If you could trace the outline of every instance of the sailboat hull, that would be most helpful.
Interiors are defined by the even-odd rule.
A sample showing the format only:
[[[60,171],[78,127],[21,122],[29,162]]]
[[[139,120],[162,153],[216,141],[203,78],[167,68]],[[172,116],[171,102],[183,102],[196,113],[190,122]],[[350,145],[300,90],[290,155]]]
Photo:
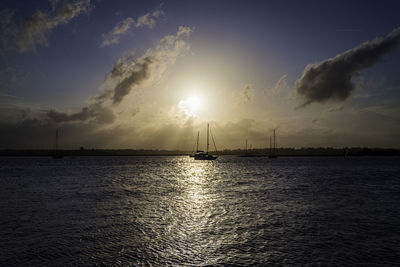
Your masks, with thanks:
[[[217,156],[216,156],[208,154],[195,154],[194,157],[195,160],[215,160],[219,157]]]

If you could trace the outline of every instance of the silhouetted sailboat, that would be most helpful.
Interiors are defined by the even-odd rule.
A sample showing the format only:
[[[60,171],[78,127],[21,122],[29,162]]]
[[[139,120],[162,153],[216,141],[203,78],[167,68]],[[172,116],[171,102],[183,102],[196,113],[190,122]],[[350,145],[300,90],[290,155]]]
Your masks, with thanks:
[[[255,154],[248,151],[248,141],[246,138],[245,152],[246,153],[238,156],[241,157],[259,157],[263,155],[261,155]],[[251,145],[250,143],[250,151],[252,150]]]
[[[196,149],[195,151],[194,148],[192,154],[189,155],[189,157],[195,157],[195,154],[198,153],[205,152],[201,150],[199,150],[199,130],[198,132],[196,141],[195,145]]]
[[[63,156],[58,149],[58,128],[56,131],[55,141],[55,145],[52,157],[55,159],[63,158]]]
[[[278,157],[276,144],[276,140],[275,129],[273,131],[273,141],[271,136],[270,138],[270,149],[268,157],[271,158],[276,158]]]
[[[218,156],[213,155],[209,154],[209,132],[210,132],[209,128],[209,124],[207,124],[207,141],[206,152],[202,151],[200,152],[196,152],[194,155],[194,159],[197,160],[214,160],[218,158]],[[213,142],[216,152],[217,150],[213,136],[212,137]]]

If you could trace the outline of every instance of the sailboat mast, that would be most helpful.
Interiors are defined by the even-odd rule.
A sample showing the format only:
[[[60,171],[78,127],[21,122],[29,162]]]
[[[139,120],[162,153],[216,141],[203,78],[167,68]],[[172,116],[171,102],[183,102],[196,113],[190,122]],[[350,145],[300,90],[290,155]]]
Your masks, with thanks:
[[[58,148],[58,129],[56,130],[55,145],[55,150],[59,149]]]
[[[199,145],[199,130],[198,132],[197,138],[196,149],[196,153],[199,149],[198,150]]]
[[[209,147],[209,123],[207,123],[207,151],[206,149],[207,153],[208,155]]]
[[[247,148],[248,140],[246,138],[246,142],[245,151],[247,154]]]
[[[272,138],[270,135],[270,145],[269,148],[271,154],[272,151]]]

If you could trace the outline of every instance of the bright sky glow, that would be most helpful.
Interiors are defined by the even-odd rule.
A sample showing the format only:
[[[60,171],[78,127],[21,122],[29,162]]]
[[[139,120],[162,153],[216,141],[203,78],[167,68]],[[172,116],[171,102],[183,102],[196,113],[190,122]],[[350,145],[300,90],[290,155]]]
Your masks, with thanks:
[[[181,100],[178,105],[179,109],[189,116],[196,116],[203,106],[203,100],[201,96],[197,95],[193,95],[188,98],[184,100]]]

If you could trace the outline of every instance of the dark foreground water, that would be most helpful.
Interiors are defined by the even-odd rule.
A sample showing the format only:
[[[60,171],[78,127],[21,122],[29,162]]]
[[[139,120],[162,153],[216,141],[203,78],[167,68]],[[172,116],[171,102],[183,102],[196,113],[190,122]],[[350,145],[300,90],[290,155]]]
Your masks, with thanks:
[[[397,266],[400,262],[400,157],[320,158],[243,158],[226,156],[212,162],[195,161],[187,157],[80,157],[55,160],[48,158],[0,158],[0,265],[5,266],[126,265],[190,265],[194,266],[226,265]]]

